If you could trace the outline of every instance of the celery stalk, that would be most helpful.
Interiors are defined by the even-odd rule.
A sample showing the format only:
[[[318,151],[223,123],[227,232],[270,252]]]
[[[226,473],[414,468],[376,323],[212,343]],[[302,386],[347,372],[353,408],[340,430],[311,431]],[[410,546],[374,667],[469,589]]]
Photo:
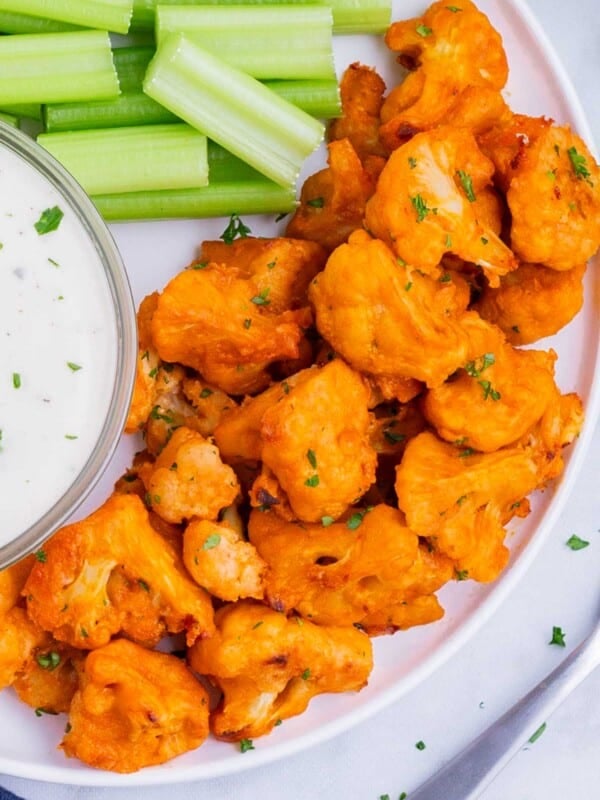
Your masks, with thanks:
[[[0,121],[12,127],[19,128],[19,120],[16,116],[8,114],[4,112],[0,112]]]
[[[135,91],[141,91],[144,76],[147,68],[151,60],[155,53],[155,47],[151,46],[132,46],[130,47],[121,47],[113,49],[113,60],[118,77],[120,86],[122,92]]]
[[[38,142],[69,170],[89,194],[102,194],[153,190],[195,188],[206,185],[208,181],[207,144],[206,137],[187,125],[178,124],[44,134],[38,136]]]
[[[34,17],[26,14],[0,11],[0,29],[3,33],[16,34],[52,33],[75,30],[79,27],[65,22],[60,22],[41,17]]]
[[[288,187],[296,182],[302,163],[324,138],[324,125],[281,98],[262,84],[179,35],[167,38],[160,46],[148,69],[144,83],[144,92],[278,184]]]
[[[256,5],[206,6],[159,6],[156,11],[156,39],[158,46],[171,34],[184,34],[186,38],[232,65],[256,78],[269,79],[282,79],[331,78],[335,76],[333,57],[331,10],[324,7],[305,5],[260,6]]]
[[[0,107],[11,104],[77,101],[119,96],[119,86],[113,63],[108,33],[100,31],[87,31],[83,30],[63,33],[29,34],[14,36],[0,36]]]
[[[0,11],[17,13],[64,23],[79,25],[89,28],[114,31],[120,33],[127,33],[131,19],[133,7],[133,0],[0,0]]]
[[[257,174],[255,178],[221,183],[213,182],[202,188],[194,189],[98,195],[92,196],[92,200],[106,221],[131,221],[135,220],[216,217],[238,214],[287,213],[294,210],[296,204],[294,191],[292,187],[284,188]]]
[[[338,83],[336,79],[326,79],[322,80],[280,80],[264,81],[264,85],[281,97],[314,117],[322,119],[331,119],[341,115],[341,103]]]
[[[285,0],[286,4],[311,5],[323,5],[331,8],[333,16],[333,32],[337,34],[358,33],[372,33],[377,34],[385,32],[391,21],[391,0]],[[276,5],[280,0],[135,0],[131,27],[138,30],[151,29],[155,23],[155,12],[157,5],[164,6],[178,5],[183,6],[206,5]]]
[[[0,112],[20,118],[24,117],[35,120],[42,120],[42,112],[40,104],[32,103],[30,104],[10,104],[4,105],[0,108]]]

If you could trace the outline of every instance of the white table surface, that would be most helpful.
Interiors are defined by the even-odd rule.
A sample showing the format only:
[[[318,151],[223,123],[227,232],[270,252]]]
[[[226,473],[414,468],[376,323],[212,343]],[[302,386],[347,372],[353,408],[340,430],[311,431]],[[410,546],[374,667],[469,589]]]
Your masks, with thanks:
[[[594,620],[600,596],[600,431],[598,427],[576,488],[562,516],[532,567],[502,606],[458,654],[401,700],[339,737],[286,760],[230,777],[168,787],[114,790],[57,786],[4,777],[0,783],[28,800],[118,800],[144,795],[144,800],[206,798],[213,800],[313,800],[317,798],[360,800],[377,800],[383,793],[396,800],[403,791],[409,793],[480,732],[546,674],[583,638]],[[598,800],[600,796],[600,672],[590,677],[547,722],[545,733],[532,745],[526,745],[483,794],[481,800]],[[529,0],[576,86],[591,123],[597,147],[600,143],[600,101],[597,94],[600,80],[600,7],[597,0]],[[553,625],[560,625],[566,634],[567,649],[547,645]],[[574,553],[564,543],[572,533],[592,542],[588,548]],[[427,743],[424,751],[414,748],[419,739]],[[239,757],[252,759],[252,752]]]

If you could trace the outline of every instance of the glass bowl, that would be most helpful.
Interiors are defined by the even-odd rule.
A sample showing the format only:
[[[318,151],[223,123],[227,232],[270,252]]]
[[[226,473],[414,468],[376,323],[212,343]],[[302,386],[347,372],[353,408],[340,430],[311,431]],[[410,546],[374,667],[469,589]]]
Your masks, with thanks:
[[[4,151],[10,165],[14,160],[6,151],[10,151],[41,177],[59,197],[61,209],[65,208],[65,242],[71,231],[76,230],[78,239],[85,244],[88,254],[94,251],[97,256],[89,261],[94,272],[96,263],[103,273],[100,285],[107,290],[102,302],[113,311],[113,321],[105,326],[110,340],[106,352],[110,352],[110,370],[113,374],[104,376],[104,398],[100,418],[95,417],[81,446],[73,476],[65,479],[41,514],[14,538],[8,534],[0,540],[0,569],[8,566],[34,550],[66,521],[89,494],[109,462],[121,436],[132,395],[137,352],[137,341],[135,308],[126,272],[118,250],[104,222],[88,196],[64,168],[38,144],[20,131],[0,122],[0,153]],[[54,452],[45,452],[41,445],[39,455],[46,471],[54,469]],[[39,350],[40,360],[47,357],[47,342],[33,343]],[[25,501],[17,496],[5,499],[5,503],[17,503]],[[92,426],[99,432],[97,436],[90,433]],[[19,187],[9,185],[9,192]],[[80,368],[67,362],[71,369]],[[0,527],[4,523],[0,514]]]

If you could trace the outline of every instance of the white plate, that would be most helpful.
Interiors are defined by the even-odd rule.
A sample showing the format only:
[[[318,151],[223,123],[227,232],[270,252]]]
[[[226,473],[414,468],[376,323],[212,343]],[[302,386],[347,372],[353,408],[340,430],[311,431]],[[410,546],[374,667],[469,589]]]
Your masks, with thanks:
[[[511,531],[511,562],[501,578],[489,587],[469,582],[449,585],[439,593],[447,615],[438,623],[374,640],[375,667],[368,687],[359,693],[316,697],[305,714],[289,720],[267,737],[256,741],[252,758],[240,758],[238,747],[210,740],[199,749],[162,766],[125,776],[93,770],[65,757],[56,748],[64,730],[65,716],[38,718],[8,690],[0,694],[0,773],[41,780],[79,785],[134,786],[194,780],[237,772],[282,758],[339,733],[401,696],[443,663],[479,628],[522,576],[557,519],[573,484],[593,431],[593,420],[600,405],[599,320],[593,304],[600,291],[599,270],[589,270],[586,279],[586,302],[580,315],[563,332],[540,346],[552,346],[558,351],[557,382],[563,391],[577,391],[585,403],[588,418],[581,436],[567,456],[567,466],[559,487],[535,496],[531,515]],[[591,144],[591,135],[574,92],[546,38],[522,0],[479,0],[479,5],[502,34],[512,74],[505,94],[512,108],[533,115],[546,114],[560,123],[569,122]],[[128,268],[136,300],[160,287],[194,257],[197,245],[205,238],[218,238],[227,221],[220,220],[125,224],[111,226]],[[336,59],[339,72],[350,62],[358,60],[378,67],[390,86],[394,83],[395,61],[376,37],[339,37],[336,43]],[[136,447],[130,438],[119,449],[104,479],[79,515],[86,513],[107,497],[115,478],[122,473]],[[427,4],[418,0],[394,0],[394,19],[405,18],[420,13]],[[270,217],[247,218],[254,234],[273,235],[279,230]],[[321,168],[323,153],[310,160],[304,175]]]

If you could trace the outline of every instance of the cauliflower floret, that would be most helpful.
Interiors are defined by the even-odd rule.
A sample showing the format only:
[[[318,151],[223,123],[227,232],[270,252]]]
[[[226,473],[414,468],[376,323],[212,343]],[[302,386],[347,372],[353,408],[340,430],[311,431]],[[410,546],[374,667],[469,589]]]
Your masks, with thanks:
[[[34,657],[30,657],[22,670],[14,682],[13,687],[20,700],[35,709],[41,709],[45,712],[55,714],[68,712],[74,695],[78,687],[79,677],[86,656],[85,652],[53,640],[37,648]]]
[[[453,576],[452,561],[441,555],[428,553],[427,548],[419,545],[418,536],[407,528],[402,512],[387,505],[378,505],[370,510],[356,510],[343,521],[301,525],[283,521],[271,512],[252,511],[249,526],[250,539],[269,566],[266,585],[267,597],[273,608],[287,613],[294,611],[320,625],[360,625],[368,629],[367,619],[425,595],[431,595]]]
[[[279,721],[303,712],[313,696],[326,692],[357,691],[365,685],[372,668],[372,649],[368,636],[352,627],[345,628],[317,626],[306,620],[290,619],[262,605],[247,600],[223,607],[216,614],[217,630],[214,640],[196,643],[189,651],[190,666],[197,672],[208,676],[223,692],[223,700],[211,716],[211,729],[218,738],[230,741],[267,734]]]
[[[453,280],[437,281],[398,261],[386,245],[361,231],[354,234],[330,256],[325,270],[314,280],[310,290],[310,298],[315,307],[316,322],[319,332],[354,368],[373,376],[413,378],[432,386],[441,384],[447,376],[468,360],[470,348],[470,334],[462,322],[470,315],[460,313],[459,293]]]
[[[194,520],[186,528],[183,540],[183,560],[189,572],[196,582],[205,588],[213,595],[225,601],[233,601],[243,598],[251,598],[262,599],[264,592],[264,577],[266,566],[253,545],[243,540],[242,536],[228,524],[211,522],[204,520]]]
[[[387,46],[398,55],[398,61],[411,71],[404,81],[390,92],[383,105],[381,112],[382,124],[380,135],[387,148],[393,149],[403,142],[406,137],[440,123],[469,87],[484,87],[499,91],[504,87],[508,76],[508,66],[500,35],[492,26],[488,18],[469,0],[461,3],[459,9],[441,0],[432,4],[421,17],[395,22],[388,29],[385,39]]]
[[[464,260],[480,266],[491,285],[498,285],[499,277],[518,267],[515,256],[487,223],[485,210],[481,215],[476,203],[478,194],[490,186],[495,166],[479,149],[473,135],[465,129],[443,126],[416,136],[393,152],[382,171],[374,194],[367,203],[365,220],[367,228],[377,237],[384,240],[403,261],[429,274],[439,276],[439,264],[445,253],[452,253]]]
[[[35,557],[30,555],[18,562],[0,572],[0,617],[4,615],[18,603],[20,598],[22,589],[35,562]]]
[[[500,327],[513,345],[529,344],[556,333],[566,325],[577,315],[583,304],[583,277],[586,269],[584,264],[562,271],[553,270],[540,265],[523,263],[518,268],[501,279],[500,286],[494,289],[485,287],[480,298],[473,306],[483,318]]]
[[[150,469],[143,472],[141,476],[147,490],[147,501],[158,515],[168,522],[179,523],[193,517],[216,519],[220,510],[231,504],[239,492],[239,486],[236,475],[230,467],[222,463],[217,447],[199,434],[185,427],[179,427],[174,433]]]
[[[266,410],[261,419],[261,429],[263,472],[255,482],[252,492],[252,505],[264,506],[264,493],[275,499],[274,507],[278,512],[283,510],[280,500],[286,499],[295,517],[307,521],[316,521],[326,514],[337,518],[357,499],[365,493],[375,478],[376,454],[369,442],[370,415],[368,411],[369,391],[361,377],[340,360],[335,360],[322,368],[313,367],[298,374],[288,394]],[[279,488],[274,487],[269,479],[272,473]]]
[[[51,631],[56,639],[83,649],[92,649],[106,644],[112,636],[122,631],[130,609],[122,609],[112,603],[109,593],[111,575],[119,567],[131,582],[137,582],[143,590],[147,589],[152,601],[147,608],[153,619],[164,620],[157,629],[175,633],[185,631],[189,643],[201,635],[210,635],[213,629],[213,613],[209,596],[189,578],[179,557],[162,536],[153,529],[142,501],[135,495],[115,494],[101,507],[87,518],[63,528],[46,543],[23,589],[30,618],[45,630]],[[128,630],[129,635],[135,634],[131,625]],[[142,627],[145,637],[147,628],[145,623]]]
[[[25,610],[19,607],[15,607],[0,617],[0,689],[10,686],[21,672],[38,647],[43,645],[47,639],[47,634],[33,621],[29,619]]]
[[[299,206],[287,227],[286,232],[289,236],[317,241],[329,252],[345,241],[351,232],[362,227],[366,202],[375,189],[376,177],[364,167],[348,139],[339,139],[328,144],[328,167],[309,177],[302,186]]]
[[[160,359],[153,345],[151,338],[151,322],[158,300],[158,293],[154,292],[143,300],[138,310],[137,318],[138,340],[138,353],[133,394],[129,412],[125,427],[126,432],[133,433],[142,428],[154,404],[161,387],[157,377],[160,365]]]
[[[556,354],[552,351],[518,350],[506,343],[500,330],[496,329],[496,335],[491,335],[479,357],[466,363],[451,380],[425,394],[422,406],[425,416],[441,437],[450,442],[458,440],[479,451],[491,452],[514,442],[526,433],[541,417],[557,392],[553,376]]]
[[[168,654],[146,650],[121,638],[87,655],[79,689],[73,699],[69,716],[69,729],[60,745],[67,756],[77,758],[92,767],[126,773],[148,766],[159,764],[201,745],[208,735],[208,697],[206,691],[177,657]]]
[[[280,314],[287,310],[303,308],[307,305],[306,292],[311,279],[322,269],[328,253],[316,242],[282,237],[274,238],[243,237],[229,244],[222,241],[204,241],[201,247],[199,257],[200,262],[216,263],[237,269],[241,277],[252,279],[258,295],[265,294],[269,301],[268,310],[270,314]]]

